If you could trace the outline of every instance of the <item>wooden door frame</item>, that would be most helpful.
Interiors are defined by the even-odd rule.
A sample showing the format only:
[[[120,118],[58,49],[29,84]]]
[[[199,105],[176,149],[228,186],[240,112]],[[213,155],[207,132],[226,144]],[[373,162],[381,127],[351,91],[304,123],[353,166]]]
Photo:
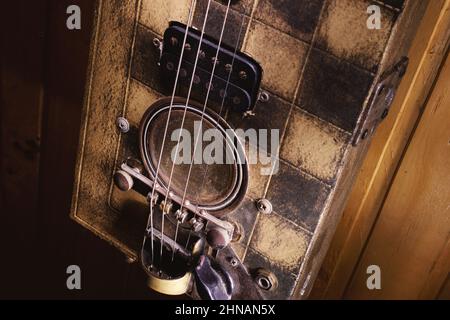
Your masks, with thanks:
[[[399,89],[389,116],[378,129],[373,139],[369,150],[348,201],[346,208],[316,282],[310,298],[317,299],[342,299],[352,277],[384,201],[395,173],[412,133],[422,113],[424,105],[439,71],[448,48],[448,41],[450,34],[450,0],[436,0],[430,2],[409,54],[410,62],[409,68]]]

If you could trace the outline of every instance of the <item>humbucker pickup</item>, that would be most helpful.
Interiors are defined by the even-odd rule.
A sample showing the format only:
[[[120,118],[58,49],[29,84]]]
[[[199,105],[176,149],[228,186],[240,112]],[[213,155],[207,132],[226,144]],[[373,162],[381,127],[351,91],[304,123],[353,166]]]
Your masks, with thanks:
[[[258,97],[262,74],[262,68],[255,60],[240,51],[230,47],[222,42],[219,48],[219,42],[204,34],[199,52],[198,48],[201,37],[201,33],[193,28],[189,28],[178,81],[178,94],[186,96],[193,76],[193,83],[191,96],[204,104],[214,64],[216,64],[208,101],[221,105],[224,100],[224,105],[235,110],[245,112],[253,109]],[[163,46],[160,63],[161,75],[166,85],[172,87],[175,81],[181,54],[186,29],[186,25],[178,22],[172,22],[164,34]],[[194,76],[193,72],[198,52],[198,58]],[[215,59],[218,48],[219,52],[217,60]]]

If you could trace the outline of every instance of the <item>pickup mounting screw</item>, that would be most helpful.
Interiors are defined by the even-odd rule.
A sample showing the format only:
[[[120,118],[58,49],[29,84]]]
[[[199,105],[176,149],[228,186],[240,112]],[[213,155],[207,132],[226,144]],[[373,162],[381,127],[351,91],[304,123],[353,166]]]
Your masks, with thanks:
[[[215,58],[217,57],[213,57],[212,59],[211,57],[211,62],[214,64],[218,65],[219,64],[219,60],[217,59]]]
[[[230,64],[226,64],[225,67],[225,69],[228,73],[232,71],[232,65]]]
[[[246,80],[247,78],[247,73],[245,71],[241,71],[239,72],[239,76],[242,80]]]
[[[237,105],[239,105],[241,103],[241,99],[237,96],[236,95],[233,99],[233,103]]]
[[[161,44],[161,40],[157,38],[154,38],[153,41],[153,43],[156,48],[160,48]]]
[[[193,84],[199,84],[201,80],[199,76],[197,75],[195,75],[194,78],[193,82],[195,83]]]
[[[183,79],[184,78],[187,76],[187,72],[186,69],[182,68],[180,71],[180,75]]]
[[[259,199],[256,204],[258,211],[264,214],[271,214],[273,210],[273,207],[270,201],[266,199]]]
[[[199,55],[200,60],[201,59],[205,59],[206,55],[206,53],[202,50],[200,50]]]
[[[187,51],[191,51],[192,48],[190,44],[188,43],[186,43],[185,46],[185,50]]]

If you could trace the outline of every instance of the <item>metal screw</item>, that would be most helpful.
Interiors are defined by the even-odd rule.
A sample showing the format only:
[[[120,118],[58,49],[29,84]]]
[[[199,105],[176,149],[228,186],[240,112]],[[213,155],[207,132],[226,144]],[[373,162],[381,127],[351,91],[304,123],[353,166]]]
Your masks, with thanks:
[[[180,76],[184,78],[185,77],[187,76],[187,72],[186,69],[182,68],[180,71]]]
[[[211,62],[214,64],[218,65],[219,64],[219,60],[217,59],[215,58],[217,57],[213,57],[212,59],[211,57]]]
[[[197,75],[195,75],[194,78],[193,82],[195,83],[193,84],[199,84],[201,80],[199,76]]]
[[[190,44],[188,43],[186,43],[185,46],[185,50],[187,51],[191,51],[191,47],[192,48]]]
[[[236,95],[233,99],[233,103],[237,105],[241,103],[241,99],[237,96]]]
[[[199,53],[199,57],[200,59],[204,59],[206,56],[206,54],[202,49]]]
[[[262,91],[259,96],[259,101],[263,102],[264,103],[269,101],[269,97],[270,98],[268,93],[264,91]]]
[[[247,79],[247,73],[244,71],[240,71],[239,73],[239,77],[243,80]]]
[[[130,132],[129,131],[130,129],[130,125],[127,119],[123,117],[119,117],[118,119],[117,117],[117,125],[121,132],[124,133]]]
[[[238,264],[238,260],[235,258],[231,258],[230,261],[231,266],[236,267]]]
[[[225,67],[225,69],[228,73],[232,71],[232,65],[230,64],[226,64]]]
[[[154,46],[158,48],[160,47],[161,43],[160,39],[156,38],[154,38],[153,41]]]
[[[168,62],[166,66],[169,71],[173,71],[174,69],[174,64],[172,62]]]
[[[362,140],[366,139],[369,133],[368,129],[367,129],[362,133],[361,137],[361,141]]]
[[[264,214],[271,214],[273,210],[273,207],[270,201],[266,199],[259,199],[256,204],[258,211],[259,211]]]

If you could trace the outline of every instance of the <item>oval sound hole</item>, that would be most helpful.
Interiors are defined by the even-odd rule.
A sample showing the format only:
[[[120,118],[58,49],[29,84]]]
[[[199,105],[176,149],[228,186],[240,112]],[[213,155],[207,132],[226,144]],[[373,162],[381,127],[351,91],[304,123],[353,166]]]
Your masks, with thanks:
[[[185,199],[204,208],[218,208],[222,204],[231,202],[237,194],[236,190],[242,188],[242,167],[235,162],[235,149],[226,138],[223,127],[216,122],[214,117],[205,117],[201,123],[201,111],[190,107],[186,113],[178,153],[178,160],[175,164],[169,190],[180,196],[184,194],[186,187],[186,194]],[[164,138],[164,134],[169,108],[166,106],[150,113],[143,125],[145,129],[142,137],[146,152],[144,158],[153,176],[156,171],[160,153]],[[172,109],[158,176],[160,183],[167,188],[170,178],[175,153],[183,117],[184,106],[174,105]],[[205,156],[209,155],[216,156],[215,152],[209,152],[213,149],[211,143],[220,138],[221,147],[221,161],[214,163],[209,162],[205,163]],[[216,130],[216,134],[207,141],[203,141],[203,134],[210,129]],[[200,133],[197,146],[194,154],[194,146],[199,131]],[[189,181],[187,181],[191,162],[192,166]]]

